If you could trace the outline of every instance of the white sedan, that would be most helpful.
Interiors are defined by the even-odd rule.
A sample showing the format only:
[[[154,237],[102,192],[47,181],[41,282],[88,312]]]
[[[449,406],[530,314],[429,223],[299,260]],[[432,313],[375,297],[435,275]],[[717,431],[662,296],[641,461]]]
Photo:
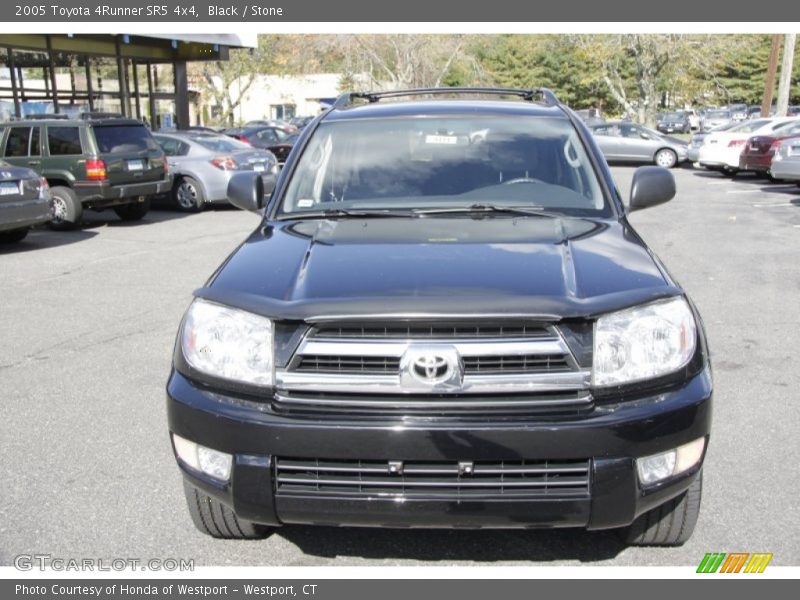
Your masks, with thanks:
[[[739,157],[747,141],[751,136],[777,133],[782,128],[799,121],[798,117],[781,117],[777,118],[761,118],[742,122],[724,131],[712,132],[704,139],[698,153],[698,163],[709,170],[717,170],[730,175],[736,174],[739,170]]]

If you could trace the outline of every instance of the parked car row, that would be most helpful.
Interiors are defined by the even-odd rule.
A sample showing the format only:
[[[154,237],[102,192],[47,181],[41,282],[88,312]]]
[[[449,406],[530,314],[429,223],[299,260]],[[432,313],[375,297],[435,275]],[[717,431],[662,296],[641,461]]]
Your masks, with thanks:
[[[0,242],[21,241],[32,226],[47,222],[52,229],[68,230],[80,223],[84,211],[112,209],[123,221],[141,220],[148,211],[153,197],[170,197],[181,210],[200,211],[208,203],[227,201],[227,183],[233,173],[241,171],[261,172],[264,178],[276,178],[280,162],[274,153],[255,144],[250,145],[207,129],[194,129],[153,135],[141,121],[110,114],[91,114],[75,119],[48,115],[6,123],[0,130]],[[277,154],[285,160],[293,142],[278,145]],[[290,140],[297,128],[291,127],[281,141]]]
[[[598,146],[608,162],[633,162],[650,163],[669,168],[688,162],[731,176],[741,172],[753,172],[757,175],[774,180],[800,181],[800,117],[772,117],[736,121],[729,119],[713,131],[699,131],[692,136],[689,142],[663,134],[638,124],[625,121],[612,121],[591,125],[590,129]]]
[[[772,165],[776,152],[783,142],[800,138],[800,120],[796,117],[775,117],[749,120],[720,131],[713,132],[707,135],[697,149],[692,151],[692,156],[700,166],[732,176],[742,171],[754,172],[758,175],[775,178],[772,172]],[[785,154],[784,158],[789,158],[790,154]]]

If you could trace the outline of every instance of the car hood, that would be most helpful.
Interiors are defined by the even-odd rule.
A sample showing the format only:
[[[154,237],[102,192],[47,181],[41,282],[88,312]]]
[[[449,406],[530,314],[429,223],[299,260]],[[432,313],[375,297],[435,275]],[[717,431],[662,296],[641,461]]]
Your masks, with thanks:
[[[556,319],[596,314],[654,299],[681,293],[634,231],[624,222],[577,219],[519,218],[435,218],[401,218],[373,219],[311,220],[265,224],[247,239],[218,270],[205,288],[196,291],[195,295],[277,318],[304,320],[325,316],[390,314],[447,315],[461,314],[532,315]]]

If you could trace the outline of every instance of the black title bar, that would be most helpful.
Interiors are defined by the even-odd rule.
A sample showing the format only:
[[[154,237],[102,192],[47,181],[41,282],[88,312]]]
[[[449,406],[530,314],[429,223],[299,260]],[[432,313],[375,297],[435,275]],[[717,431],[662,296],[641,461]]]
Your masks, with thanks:
[[[91,0],[13,0],[0,4],[0,22],[6,24],[48,22],[177,22],[181,23],[288,22],[433,22],[441,23],[478,22],[490,23],[513,22],[684,22],[743,23],[779,21],[784,24],[800,21],[800,3],[788,3],[784,0],[760,0],[757,5],[741,0],[727,0],[723,3],[691,0],[671,0],[666,11],[663,4],[643,2],[639,0],[608,0],[604,2],[567,2],[504,0],[481,1],[471,0],[405,0],[401,2],[374,0],[224,0],[217,2],[202,0],[164,0],[153,2],[137,0],[118,0],[106,2]]]

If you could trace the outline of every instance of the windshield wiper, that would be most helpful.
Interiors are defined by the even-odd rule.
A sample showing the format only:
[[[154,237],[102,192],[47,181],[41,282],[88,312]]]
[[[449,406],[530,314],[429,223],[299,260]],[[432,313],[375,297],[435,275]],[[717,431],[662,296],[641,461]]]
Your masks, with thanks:
[[[419,215],[453,214],[453,213],[474,214],[483,214],[500,213],[516,215],[535,216],[547,218],[562,218],[567,215],[550,212],[538,207],[527,207],[509,206],[486,204],[474,204],[469,206],[422,209],[413,209],[414,214]]]
[[[409,210],[373,209],[368,210],[364,209],[350,209],[337,208],[317,211],[303,211],[292,213],[288,213],[277,217],[277,220],[323,219],[352,218],[368,218],[417,217],[416,213]]]

